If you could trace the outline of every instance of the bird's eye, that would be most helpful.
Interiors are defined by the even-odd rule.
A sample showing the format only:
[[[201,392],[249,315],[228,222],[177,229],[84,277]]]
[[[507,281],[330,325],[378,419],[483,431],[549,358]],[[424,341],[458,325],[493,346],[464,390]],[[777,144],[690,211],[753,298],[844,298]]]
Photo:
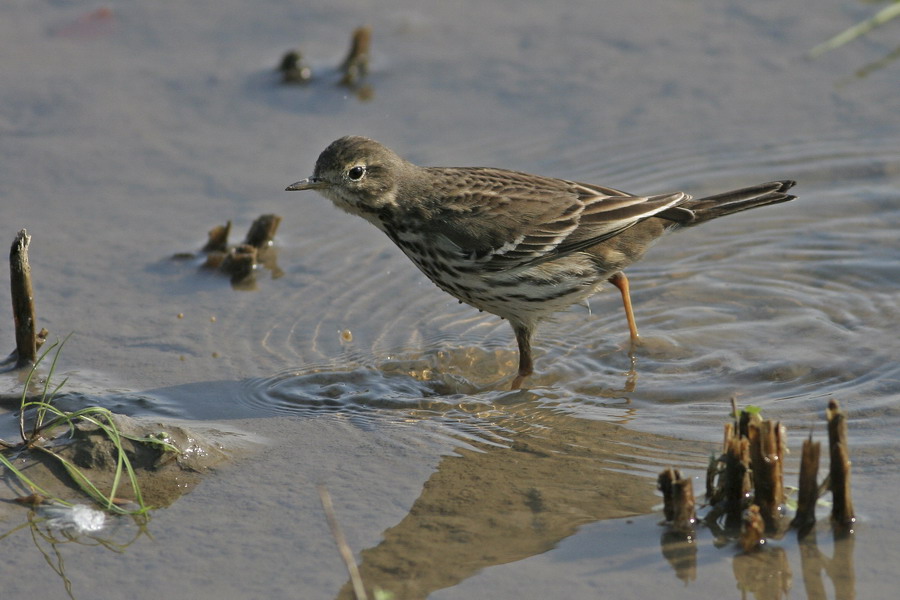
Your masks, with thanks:
[[[359,181],[365,175],[366,169],[364,166],[355,166],[348,171],[348,176],[350,180],[355,181]]]

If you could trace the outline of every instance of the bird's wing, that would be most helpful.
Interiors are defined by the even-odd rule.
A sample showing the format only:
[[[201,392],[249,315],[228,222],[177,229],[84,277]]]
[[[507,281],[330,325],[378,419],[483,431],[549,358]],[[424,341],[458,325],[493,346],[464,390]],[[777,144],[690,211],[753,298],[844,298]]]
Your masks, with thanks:
[[[448,194],[448,190],[440,190],[444,201],[434,233],[441,236],[458,249],[457,258],[470,261],[481,270],[499,271],[532,266],[588,248],[614,236],[644,219],[688,200],[690,196],[681,192],[647,197],[631,195],[611,188],[568,181],[530,176],[494,169],[472,169],[464,190]]]

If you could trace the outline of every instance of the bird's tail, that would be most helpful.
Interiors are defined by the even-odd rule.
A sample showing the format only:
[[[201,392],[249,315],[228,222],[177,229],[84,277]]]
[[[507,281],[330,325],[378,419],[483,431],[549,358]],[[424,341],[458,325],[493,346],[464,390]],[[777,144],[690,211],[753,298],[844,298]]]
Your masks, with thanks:
[[[685,202],[677,207],[659,213],[655,216],[671,219],[683,226],[693,226],[717,218],[753,208],[790,201],[797,197],[786,192],[797,182],[790,180],[770,182]]]

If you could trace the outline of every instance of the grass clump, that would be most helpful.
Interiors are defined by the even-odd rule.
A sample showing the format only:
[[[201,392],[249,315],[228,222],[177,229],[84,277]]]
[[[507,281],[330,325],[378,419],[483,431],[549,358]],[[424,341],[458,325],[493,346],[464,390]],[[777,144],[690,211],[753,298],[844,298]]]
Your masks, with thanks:
[[[129,515],[143,515],[151,508],[145,503],[134,467],[124,446],[126,440],[143,444],[153,445],[166,451],[178,452],[176,447],[157,437],[136,437],[122,433],[116,423],[110,410],[95,405],[74,411],[64,411],[53,404],[54,400],[67,379],[54,386],[52,382],[59,355],[67,338],[48,347],[31,368],[25,383],[19,410],[19,430],[21,442],[13,443],[0,440],[0,463],[38,498],[65,506],[73,506],[72,502],[52,495],[34,481],[13,463],[16,457],[29,453],[36,458],[38,454],[43,454],[62,467],[75,484],[100,507],[109,513]],[[114,447],[115,464],[112,471],[112,482],[108,489],[102,489],[77,465],[59,450],[65,447],[65,440],[73,438],[79,425],[91,427]],[[39,396],[29,400],[28,392],[35,378],[39,365],[53,352],[52,359]],[[125,487],[126,481],[135,496],[125,502],[116,495]]]

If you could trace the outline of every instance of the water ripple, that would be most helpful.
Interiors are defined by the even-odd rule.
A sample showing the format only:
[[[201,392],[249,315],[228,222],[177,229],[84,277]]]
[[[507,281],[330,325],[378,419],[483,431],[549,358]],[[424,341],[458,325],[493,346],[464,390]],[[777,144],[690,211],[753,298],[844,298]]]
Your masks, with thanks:
[[[612,288],[544,323],[537,332],[537,374],[528,382],[544,408],[615,420],[625,418],[635,426],[669,431],[675,425],[687,435],[710,435],[709,421],[697,420],[698,409],[718,424],[732,395],[801,423],[820,411],[827,398],[836,397],[861,410],[886,411],[898,394],[896,324],[900,317],[900,263],[895,232],[900,228],[900,152],[894,140],[797,141],[765,147],[700,146],[624,144],[600,171],[589,165],[565,175],[641,191],[680,189],[701,193],[782,176],[797,177],[799,200],[669,235],[628,271],[642,343],[631,354],[620,300]],[[470,424],[469,416],[501,405],[517,359],[512,332],[504,321],[459,304],[430,283],[378,230],[331,210],[326,200],[314,200],[330,235],[309,234],[288,239],[282,254],[286,276],[278,280],[278,292],[266,295],[266,319],[229,320],[228,339],[258,340],[259,351],[241,355],[259,371],[260,360],[279,375],[245,380],[240,401],[264,413],[309,414],[326,411],[362,418],[381,410]],[[608,148],[587,142],[560,150],[559,161],[573,154],[602,156]]]

